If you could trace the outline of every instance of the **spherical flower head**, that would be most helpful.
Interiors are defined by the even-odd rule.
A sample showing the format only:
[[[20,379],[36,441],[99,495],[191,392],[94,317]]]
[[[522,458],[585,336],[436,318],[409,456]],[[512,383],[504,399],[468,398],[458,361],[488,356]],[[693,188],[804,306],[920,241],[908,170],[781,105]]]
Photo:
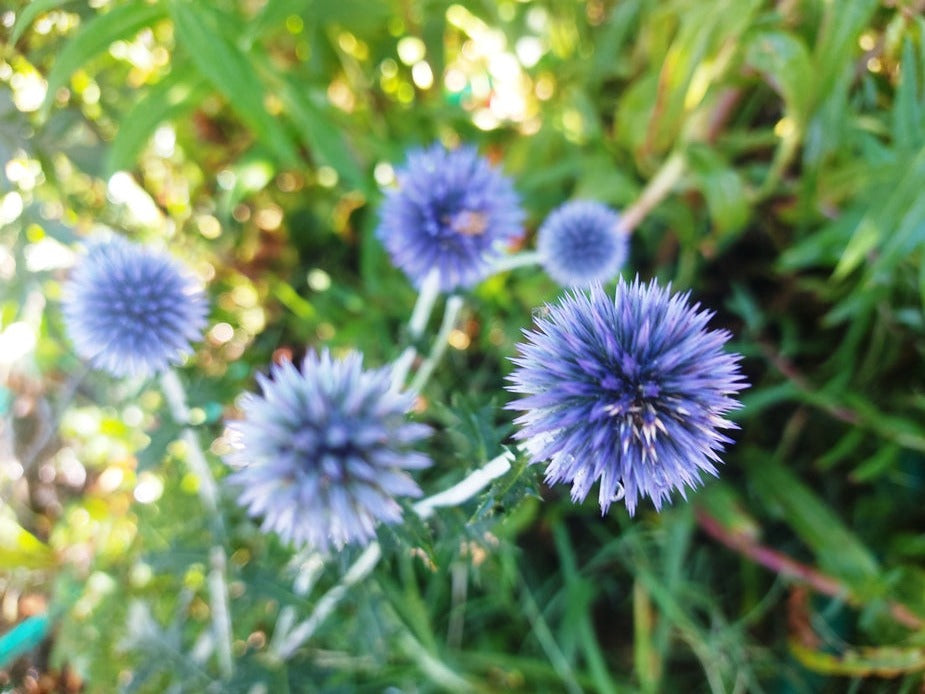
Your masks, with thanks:
[[[621,277],[613,300],[596,284],[588,293],[572,290],[539,321],[535,329],[526,332],[508,389],[524,396],[507,407],[524,412],[515,420],[533,462],[548,461],[546,481],[571,483],[573,501],[583,501],[594,483],[600,481],[599,499],[603,514],[621,496],[632,515],[640,498],[650,497],[658,510],[675,489],[682,494],[699,484],[702,472],[717,475],[718,452],[731,440],[719,431],[737,427],[724,416],[741,405],[733,396],[747,386],[739,369],[740,356],[722,351],[730,333],[706,328],[714,313],[690,304],[689,294],[674,294],[656,284],[626,283]]]
[[[66,329],[78,355],[87,360],[95,367],[118,377],[133,376],[145,377],[165,370],[192,352],[191,343],[200,339],[206,322],[207,302],[199,282],[166,253],[142,246],[117,237],[90,243],[86,255],[79,260],[63,290],[63,312]]]
[[[561,285],[571,287],[587,287],[596,282],[606,282],[615,276],[623,265],[627,255],[628,235],[619,228],[620,217],[616,212],[599,202],[579,200],[566,203],[555,210],[549,215],[538,231],[537,248],[543,265],[549,275]]]
[[[391,369],[362,370],[362,356],[356,351],[336,360],[326,351],[319,355],[310,351],[299,369],[288,361],[271,366],[270,377],[257,376],[263,395],[246,394],[241,403],[243,418],[228,425],[232,451],[225,460],[238,470],[229,477],[230,484],[240,488],[239,502],[253,516],[263,517],[262,530],[276,532],[285,542],[326,552],[349,543],[366,545],[374,536],[377,522],[394,523],[401,519],[401,509],[395,496],[419,497],[421,490],[405,470],[429,467],[431,459],[409,447],[430,434],[430,428],[406,419],[415,395],[391,388]]]
[[[428,148],[410,151],[404,167],[397,171],[398,188],[389,191],[381,209],[380,223],[377,232],[396,266],[404,271],[417,288],[433,268],[439,271],[441,290],[448,291],[473,286],[488,275],[492,262],[502,254],[503,246],[521,234],[524,215],[510,179],[493,167],[470,146],[448,151],[437,143]]]

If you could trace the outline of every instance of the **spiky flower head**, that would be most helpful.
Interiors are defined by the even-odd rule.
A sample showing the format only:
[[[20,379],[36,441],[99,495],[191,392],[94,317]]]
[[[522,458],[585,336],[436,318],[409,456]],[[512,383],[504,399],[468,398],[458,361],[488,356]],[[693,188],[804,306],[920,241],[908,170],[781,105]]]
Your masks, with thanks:
[[[687,488],[699,485],[702,471],[716,476],[719,450],[732,441],[719,431],[737,427],[724,416],[740,404],[733,396],[747,386],[739,369],[740,356],[722,351],[731,334],[723,330],[707,330],[707,323],[714,314],[690,303],[690,293],[674,294],[656,284],[626,283],[621,277],[613,300],[597,284],[587,293],[573,290],[549,310],[520,346],[508,389],[524,396],[507,407],[524,412],[515,420],[533,462],[549,461],[545,474],[548,483],[571,482],[573,501],[583,501],[594,484],[599,481],[599,499],[603,514],[621,496],[632,515],[640,498],[650,497],[658,510],[676,489],[684,496]]]
[[[91,242],[85,255],[79,259],[63,289],[63,313],[67,332],[78,354],[94,366],[116,376],[148,376],[165,370],[192,352],[191,343],[200,339],[206,320],[207,302],[199,282],[168,254],[114,236],[107,239]]]
[[[342,359],[334,359],[326,349],[319,355],[310,351],[298,369],[289,360],[272,366],[269,378],[257,375],[262,395],[247,393],[240,402],[244,418],[228,424],[232,451],[225,459],[236,470],[228,481],[240,489],[239,502],[253,516],[263,517],[262,530],[275,532],[286,542],[299,546],[309,545],[323,553],[349,543],[366,544],[374,537],[377,522],[394,523],[401,519],[401,509],[394,496],[420,496],[420,488],[404,470],[428,467],[432,463],[426,455],[409,449],[411,445],[429,435],[430,428],[406,419],[415,396],[391,388],[391,369],[363,370],[361,353],[351,351]]]
[[[394,264],[405,272],[415,286],[419,287],[433,268],[439,271],[441,289],[447,291],[474,286],[488,274],[492,261],[500,256],[504,245],[521,233],[524,215],[512,182],[471,147],[448,150],[438,143],[427,148],[409,151],[405,166],[397,171],[398,188],[388,191],[383,205],[377,234],[387,249]]]
[[[576,200],[561,205],[549,215],[538,231],[537,248],[543,265],[549,275],[561,285],[587,287],[596,282],[605,282],[613,278],[624,264],[627,255],[628,235],[619,228],[620,216],[607,206],[594,201]]]

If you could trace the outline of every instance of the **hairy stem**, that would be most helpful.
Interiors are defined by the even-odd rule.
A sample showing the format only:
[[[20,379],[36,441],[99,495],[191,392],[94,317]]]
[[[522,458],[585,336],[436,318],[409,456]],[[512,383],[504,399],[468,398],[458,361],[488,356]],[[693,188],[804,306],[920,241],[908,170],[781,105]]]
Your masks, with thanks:
[[[447,301],[440,327],[432,345],[431,350],[426,359],[421,363],[409,389],[418,393],[423,389],[446,350],[449,335],[453,328],[463,304],[463,299],[458,296],[451,296]]]
[[[417,342],[423,334],[439,293],[440,277],[438,269],[434,268],[428,274],[423,282],[413,309],[412,314],[408,327],[408,334],[412,343]],[[408,346],[394,363],[392,373],[392,385],[395,390],[402,388],[406,380],[417,351],[413,344]]]
[[[218,489],[216,481],[210,470],[198,436],[188,424],[190,414],[184,387],[175,371],[169,369],[161,375],[161,386],[174,420],[184,427],[181,437],[186,445],[186,460],[190,470],[198,479],[198,493],[203,506],[210,516],[219,536],[223,535],[223,523],[218,507]],[[215,543],[210,550],[210,567],[207,581],[210,598],[212,625],[217,645],[220,671],[224,679],[228,679],[233,675],[232,642],[232,624],[228,602],[227,569],[227,556],[222,543]]]
[[[349,589],[372,572],[381,557],[381,547],[375,540],[364,550],[347,571],[339,583],[330,589],[320,598],[311,614],[281,638],[274,635],[273,641],[279,644],[274,650],[274,654],[284,661],[311,638],[344,597]],[[442,492],[422,500],[414,505],[413,509],[423,521],[432,516],[437,507],[456,506],[470,499],[494,480],[510,471],[513,454],[506,451],[473,472],[459,483]]]
[[[501,257],[492,265],[491,272],[495,274],[508,271],[516,268],[539,264],[543,261],[538,251],[523,251],[518,253],[510,254]]]

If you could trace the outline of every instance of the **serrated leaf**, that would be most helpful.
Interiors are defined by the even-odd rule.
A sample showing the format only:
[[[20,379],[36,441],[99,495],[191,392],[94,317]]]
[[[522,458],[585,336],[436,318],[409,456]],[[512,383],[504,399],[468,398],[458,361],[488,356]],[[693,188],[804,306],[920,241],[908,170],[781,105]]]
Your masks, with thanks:
[[[177,118],[195,106],[205,94],[205,79],[181,64],[175,64],[167,76],[148,90],[145,94],[120,121],[120,125],[108,154],[106,167],[109,174],[119,170],[132,168],[137,157],[159,125],[164,122]]]
[[[299,157],[287,132],[278,119],[270,115],[265,106],[267,90],[254,69],[249,56],[229,40],[220,27],[233,25],[233,21],[204,5],[187,3],[182,0],[173,0],[168,4],[178,43],[183,47],[197,69],[228,101],[230,106],[282,163],[288,166],[298,166]]]
[[[41,110],[46,116],[58,89],[64,86],[71,75],[90,60],[106,50],[113,42],[132,37],[139,31],[165,16],[165,9],[161,4],[130,3],[114,7],[109,11],[96,16],[81,27],[75,35],[61,49],[47,78],[47,91]]]

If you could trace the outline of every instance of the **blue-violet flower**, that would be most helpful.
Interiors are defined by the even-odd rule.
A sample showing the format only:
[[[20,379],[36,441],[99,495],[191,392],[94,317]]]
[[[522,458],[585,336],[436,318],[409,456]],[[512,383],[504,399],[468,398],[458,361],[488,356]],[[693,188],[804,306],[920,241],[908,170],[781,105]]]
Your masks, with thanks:
[[[207,302],[199,283],[167,253],[142,246],[115,236],[90,243],[86,255],[79,259],[63,289],[63,313],[67,332],[78,354],[94,366],[116,376],[148,376],[165,370],[192,352],[191,343],[201,337],[207,310]]]
[[[225,459],[236,470],[228,481],[240,489],[239,502],[253,516],[263,517],[262,530],[276,532],[284,541],[299,546],[309,545],[322,553],[349,543],[366,544],[375,537],[376,522],[396,523],[403,513],[394,496],[419,497],[421,490],[405,470],[423,468],[432,464],[426,455],[409,449],[411,445],[429,435],[429,427],[406,419],[415,395],[391,388],[391,369],[363,370],[361,353],[351,351],[342,359],[333,359],[328,351],[307,354],[300,369],[287,360],[271,367],[270,378],[257,375],[263,395],[245,394],[241,402],[243,418],[228,424],[232,452]]]
[[[622,498],[632,515],[640,498],[650,497],[658,510],[675,489],[682,494],[699,484],[702,472],[717,475],[718,452],[731,440],[718,430],[736,428],[724,415],[741,405],[733,396],[747,386],[739,368],[740,356],[722,351],[731,334],[723,330],[708,330],[706,326],[714,314],[690,303],[690,293],[674,294],[652,281],[646,286],[637,279],[630,285],[621,278],[613,300],[597,284],[587,293],[575,289],[550,308],[533,329],[526,332],[508,389],[525,396],[507,406],[523,412],[516,421],[532,462],[549,461],[546,471],[547,483],[570,482],[573,501],[583,501],[594,483],[600,481],[599,502],[604,514],[614,500]]]
[[[471,287],[486,277],[494,260],[503,254],[503,246],[521,234],[524,215],[511,181],[469,146],[448,151],[438,143],[427,148],[409,151],[405,166],[397,171],[398,188],[389,190],[381,209],[381,218],[377,232],[396,266],[403,270],[418,288],[432,269],[439,270],[440,288],[445,291]]]
[[[615,276],[623,265],[627,255],[628,235],[619,228],[620,217],[617,213],[601,203],[584,200],[567,202],[552,212],[540,227],[537,238],[537,247],[543,266],[551,277],[563,286],[587,287],[596,282],[606,282]]]

